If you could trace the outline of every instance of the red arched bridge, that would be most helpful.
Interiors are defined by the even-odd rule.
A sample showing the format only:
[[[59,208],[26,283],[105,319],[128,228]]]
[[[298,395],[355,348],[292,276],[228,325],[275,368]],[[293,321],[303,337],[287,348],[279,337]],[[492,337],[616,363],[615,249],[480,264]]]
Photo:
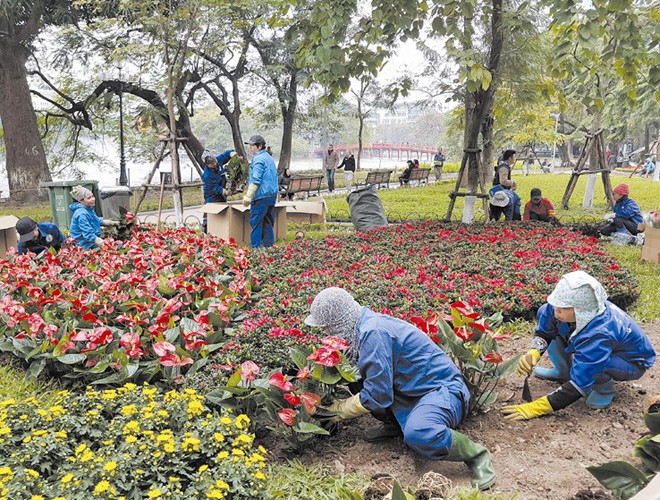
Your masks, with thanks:
[[[362,145],[362,158],[384,158],[400,160],[407,159],[431,160],[433,156],[437,151],[437,147],[405,143],[398,144],[394,143],[375,143]],[[351,150],[354,155],[357,155],[358,144],[339,144],[332,147],[340,156],[345,154],[347,150]],[[314,149],[314,156],[321,157],[327,149],[327,147]]]

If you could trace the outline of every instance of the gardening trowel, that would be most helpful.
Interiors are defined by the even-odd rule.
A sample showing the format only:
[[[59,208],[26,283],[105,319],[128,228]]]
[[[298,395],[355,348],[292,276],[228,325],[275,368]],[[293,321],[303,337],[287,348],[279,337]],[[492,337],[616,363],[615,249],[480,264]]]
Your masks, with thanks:
[[[525,377],[524,381],[522,397],[525,402],[531,402],[533,398],[532,397],[531,392],[529,386],[529,378],[531,375],[531,373]]]

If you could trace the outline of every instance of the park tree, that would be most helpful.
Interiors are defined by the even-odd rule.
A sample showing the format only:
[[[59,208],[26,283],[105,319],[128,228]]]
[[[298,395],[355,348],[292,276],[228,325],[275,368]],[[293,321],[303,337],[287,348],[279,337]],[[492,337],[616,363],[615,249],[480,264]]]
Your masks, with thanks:
[[[625,92],[627,107],[633,107],[640,97],[640,89],[646,92],[646,98],[655,95],[657,99],[660,86],[660,52],[657,33],[649,37],[658,27],[657,8],[642,0],[625,0],[593,1],[576,3],[571,0],[554,0],[553,5],[551,30],[554,36],[555,56],[553,60],[552,76],[566,80],[567,100],[580,101],[592,117],[589,133],[592,137],[598,135],[603,128],[603,115],[606,107],[614,104],[612,96],[617,87]],[[595,191],[596,175],[589,175],[582,206],[588,208],[592,206]],[[606,151],[594,151],[589,166],[594,171],[607,169],[607,165],[602,164]],[[563,204],[567,206],[570,193],[570,184],[565,194]],[[613,202],[610,192],[606,192],[609,203]]]
[[[46,197],[46,193],[39,189],[40,182],[52,180],[32,101],[28,79],[28,71],[26,65],[32,53],[33,43],[45,26],[66,23],[73,20],[75,13],[71,7],[71,2],[66,0],[0,0],[0,116],[6,155],[6,167],[11,201],[24,202]]]

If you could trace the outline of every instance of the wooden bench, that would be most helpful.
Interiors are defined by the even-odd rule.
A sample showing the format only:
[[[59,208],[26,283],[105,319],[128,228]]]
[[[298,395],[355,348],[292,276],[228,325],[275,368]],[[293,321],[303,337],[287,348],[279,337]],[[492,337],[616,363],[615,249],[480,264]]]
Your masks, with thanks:
[[[393,171],[391,169],[386,171],[370,171],[367,176],[364,182],[360,184],[357,184],[357,186],[362,185],[375,185],[380,188],[381,184],[385,184],[388,189],[389,186],[390,177]]]
[[[304,192],[309,196],[310,191],[316,191],[319,196],[323,179],[323,175],[319,175],[317,176],[292,176],[289,184],[285,192],[282,193],[282,196]]]
[[[417,181],[418,185],[423,182],[428,184],[429,175],[431,170],[430,168],[418,168],[412,170],[409,177],[406,183],[404,178],[402,180],[400,176],[399,181],[402,187],[405,184],[409,184],[413,181]]]

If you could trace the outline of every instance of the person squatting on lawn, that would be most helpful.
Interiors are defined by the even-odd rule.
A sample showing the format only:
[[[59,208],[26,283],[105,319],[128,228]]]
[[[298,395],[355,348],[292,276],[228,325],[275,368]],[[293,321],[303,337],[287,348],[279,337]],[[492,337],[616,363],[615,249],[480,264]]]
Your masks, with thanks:
[[[615,381],[638,380],[654,363],[656,355],[650,341],[642,330],[629,315],[607,300],[607,294],[599,282],[584,271],[576,271],[564,275],[537,314],[538,324],[530,349],[520,360],[517,371],[523,377],[534,371],[536,377],[564,382],[558,390],[527,404],[505,406],[501,410],[506,419],[519,420],[535,418],[563,408],[586,396],[586,406],[595,409],[606,408],[611,404],[615,395]],[[554,366],[549,369],[535,366],[546,351]]]
[[[608,236],[625,228],[632,236],[644,231],[645,227],[641,226],[644,222],[640,209],[636,201],[629,197],[629,186],[623,183],[618,185],[613,189],[613,193],[615,201],[614,208],[614,218],[598,228],[602,236]]]
[[[74,240],[75,244],[85,249],[89,249],[103,246],[104,241],[101,237],[101,226],[119,226],[119,222],[108,219],[104,219],[98,216],[95,211],[95,198],[92,191],[80,185],[78,185],[72,188],[71,195],[77,201],[68,207],[73,213],[69,232],[69,236]]]
[[[521,200],[519,195],[515,191],[517,184],[515,181],[504,179],[501,183],[490,188],[489,192],[490,200],[490,220],[498,221],[503,214],[505,220],[521,220],[520,207],[521,209]]]
[[[249,171],[249,182],[246,194],[243,198],[243,204],[250,207],[251,248],[268,247],[273,246],[275,238],[274,234],[275,208],[279,189],[277,168],[272,157],[266,150],[266,141],[261,135],[253,135],[245,144],[249,145],[249,152],[253,156]]]
[[[530,201],[527,202],[524,209],[523,222],[537,221],[557,223],[558,222],[555,216],[555,211],[553,205],[547,198],[543,198],[541,190],[538,188],[533,188],[530,193]]]
[[[51,223],[37,223],[29,217],[23,217],[16,222],[16,230],[19,234],[18,253],[25,254],[29,251],[38,256],[43,252],[53,248],[57,251],[65,244],[66,238],[56,225]]]
[[[338,413],[331,421],[336,422],[371,412],[374,417],[382,421],[383,425],[365,431],[365,440],[373,442],[403,434],[404,443],[420,454],[431,459],[465,462],[472,471],[474,485],[484,490],[493,485],[496,478],[488,450],[455,430],[467,415],[470,396],[468,388],[460,372],[451,359],[420,330],[405,321],[372,311],[367,307],[360,306],[348,292],[340,288],[330,287],[320,292],[313,301],[305,323],[310,326],[323,328],[327,335],[344,337],[350,345],[347,356],[352,362],[356,361],[363,383],[362,389],[350,398],[336,401],[326,409]]]

